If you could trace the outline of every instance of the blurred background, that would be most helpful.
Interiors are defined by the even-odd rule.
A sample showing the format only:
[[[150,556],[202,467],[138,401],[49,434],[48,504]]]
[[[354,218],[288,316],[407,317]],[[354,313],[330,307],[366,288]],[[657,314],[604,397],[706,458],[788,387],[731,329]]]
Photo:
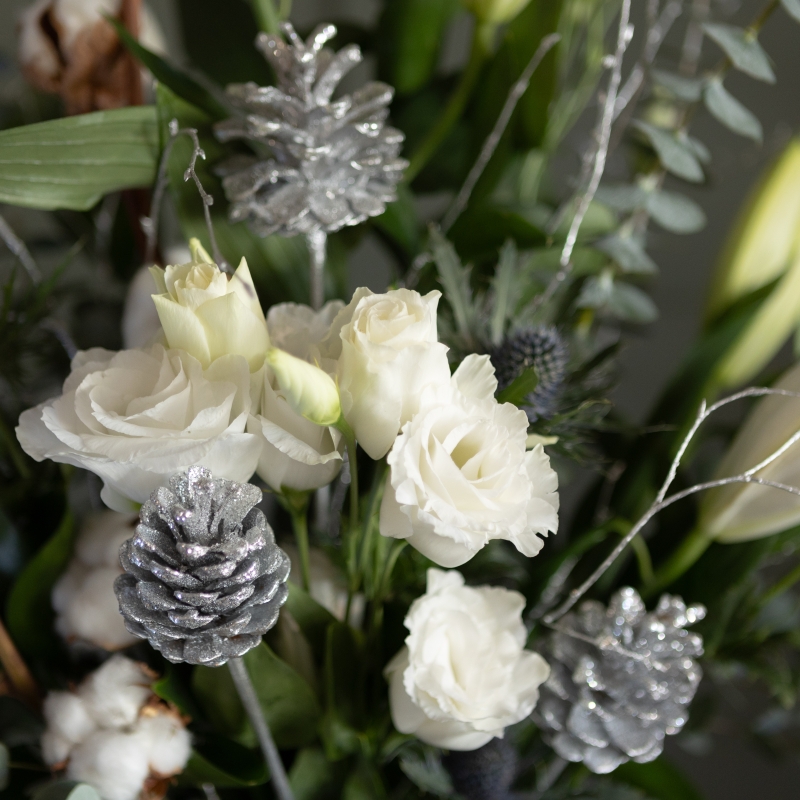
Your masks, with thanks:
[[[762,121],[765,141],[760,146],[735,135],[702,112],[693,124],[693,136],[713,144],[714,161],[707,169],[707,183],[697,186],[680,182],[680,189],[702,205],[709,221],[704,230],[694,235],[676,236],[651,228],[648,250],[661,269],[649,288],[661,315],[656,323],[642,328],[622,355],[620,380],[614,396],[620,411],[641,422],[700,330],[700,317],[711,272],[731,223],[759,175],[800,128],[800,30],[783,16],[775,15],[766,25],[759,39],[774,62],[777,84],[759,83],[737,72],[725,84]],[[763,699],[745,685],[729,685],[725,706],[711,727],[712,735],[687,733],[668,744],[672,759],[687,771],[709,800],[734,800],[757,797],[781,800],[800,796],[800,763],[776,760],[744,735],[745,721],[759,716]],[[205,17],[221,4],[216,0],[156,0],[149,4],[161,32],[165,51],[175,63],[197,71],[206,67],[218,77],[228,66],[231,78],[240,79],[249,62],[259,58],[256,52],[230,52],[224,48],[225,32],[204,24]],[[15,21],[26,0],[0,0],[0,104],[16,125],[36,121],[43,112],[33,102],[15,63]],[[302,33],[321,20],[368,28],[375,24],[381,9],[380,0],[294,0],[291,19]],[[76,339],[118,348],[114,337],[125,288],[112,282],[100,288],[103,302],[88,302],[79,315],[81,328]],[[349,255],[350,290],[362,284],[381,291],[392,278],[391,260],[374,234],[367,234]],[[37,258],[45,268],[63,257],[50,215],[2,206],[1,212],[26,241],[38,243]],[[438,69],[445,72],[461,66],[468,55],[470,33],[467,13],[450,30]],[[579,151],[586,141],[595,109],[570,135],[570,143],[551,179],[567,181],[577,172]],[[226,26],[257,29],[245,0],[226,0],[225,9]],[[727,3],[734,24],[750,19],[761,4],[749,1]],[[439,213],[449,198],[432,195],[419,198],[422,215]],[[579,478],[570,487],[563,502],[567,514],[571,495],[576,496],[586,485]],[[376,68],[368,58],[351,80],[360,82]],[[92,268],[79,254],[70,268],[73,275]],[[0,272],[4,272],[12,260],[6,250],[0,248]],[[607,174],[612,181],[624,168],[612,159]],[[634,23],[644,15],[644,0],[635,0]],[[2,128],[13,123],[2,119]],[[758,723],[769,726],[769,718]]]

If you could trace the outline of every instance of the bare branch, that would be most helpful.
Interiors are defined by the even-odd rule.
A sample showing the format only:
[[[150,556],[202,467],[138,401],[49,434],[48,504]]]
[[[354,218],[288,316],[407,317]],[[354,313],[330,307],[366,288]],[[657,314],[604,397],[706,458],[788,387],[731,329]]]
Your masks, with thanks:
[[[34,284],[38,284],[41,280],[41,273],[35,261],[23,241],[16,234],[4,218],[0,214],[0,237],[14,256],[17,258],[26,270],[31,280]]]

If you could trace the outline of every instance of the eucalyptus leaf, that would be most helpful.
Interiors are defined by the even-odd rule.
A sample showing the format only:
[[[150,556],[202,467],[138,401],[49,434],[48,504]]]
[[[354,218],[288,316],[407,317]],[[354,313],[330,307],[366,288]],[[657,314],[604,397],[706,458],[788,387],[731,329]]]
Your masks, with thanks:
[[[647,195],[647,210],[655,221],[664,228],[669,231],[680,234],[687,234],[694,233],[702,229],[706,223],[706,217],[701,207],[689,198],[673,192],[659,191]]]
[[[454,790],[451,778],[449,774],[442,764],[439,753],[431,748],[425,748],[424,755],[413,751],[404,754],[399,761],[400,768],[407,777],[419,788],[438,797],[451,797]]]
[[[59,781],[50,784],[37,791],[33,796],[33,800],[102,800],[100,795],[94,788],[87,784],[73,781]]]
[[[793,18],[800,23],[800,0],[781,0],[781,3],[785,11]]]
[[[6,620],[9,632],[17,645],[24,653],[32,655],[51,655],[54,644],[52,625],[54,614],[51,602],[52,587],[66,567],[72,553],[75,530],[74,522],[71,513],[67,512],[56,532],[27,565],[14,584],[7,603]]]
[[[596,243],[595,247],[610,256],[625,273],[651,275],[656,273],[658,269],[655,263],[636,239],[618,234],[615,234]]]
[[[655,84],[665,89],[678,99],[687,102],[696,102],[701,98],[704,84],[704,80],[697,78],[689,78],[679,75],[661,70],[653,69],[650,73]]]
[[[124,189],[149,186],[155,179],[159,149],[159,142],[155,107],[140,106],[62,118],[0,131],[0,203],[49,210],[62,209],[89,210],[106,194]]]
[[[703,170],[692,148],[683,141],[674,133],[638,119],[632,124],[648,138],[662,165],[670,172],[688,181],[695,182],[702,182],[704,178]]]
[[[614,280],[613,275],[608,271],[596,277],[590,277],[583,286],[577,302],[578,308],[595,308],[625,322],[641,324],[652,322],[658,316],[656,306],[646,293],[634,286]]]
[[[737,27],[721,23],[704,23],[703,28],[704,32],[719,45],[736,68],[754,78],[770,83],[775,83],[776,79],[767,55],[759,43],[754,33],[749,32]]]
[[[596,194],[596,200],[618,211],[628,212],[644,208],[647,203],[647,192],[639,186],[633,185],[601,185]]]
[[[759,142],[763,140],[763,132],[761,124],[757,117],[728,92],[719,78],[713,78],[706,86],[704,94],[704,102],[708,110],[717,120],[736,133]]]
[[[687,145],[692,151],[700,162],[704,164],[710,163],[711,159],[711,153],[709,149],[704,143],[697,139],[687,135],[684,131],[679,134],[679,139]]]

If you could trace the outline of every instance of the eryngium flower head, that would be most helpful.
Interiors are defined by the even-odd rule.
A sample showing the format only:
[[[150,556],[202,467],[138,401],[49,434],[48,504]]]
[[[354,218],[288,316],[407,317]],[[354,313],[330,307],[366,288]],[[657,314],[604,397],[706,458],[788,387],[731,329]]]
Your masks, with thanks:
[[[253,485],[213,479],[211,473],[203,467],[193,467],[170,480],[169,487],[159,487],[142,507],[135,535],[121,546],[120,559],[126,573],[118,578],[114,586],[128,631],[147,640],[170,661],[219,666],[255,647],[277,620],[280,608],[287,598],[286,580],[290,569],[290,560],[277,544],[262,511],[254,506],[261,500],[261,491]]]
[[[688,708],[703,674],[695,659],[702,654],[702,638],[684,629],[706,615],[703,606],[687,607],[680,598],[663,594],[655,611],[648,613],[638,593],[627,586],[613,596],[608,608],[595,601],[584,602],[577,613],[566,614],[558,623],[558,629],[544,641],[540,650],[551,666],[550,676],[541,688],[541,697],[533,716],[547,740],[562,759],[582,763],[594,773],[608,773],[630,759],[643,764],[661,755],[665,734],[677,734],[688,719]]]
[[[531,423],[540,418],[548,419],[555,414],[557,400],[565,378],[569,354],[567,345],[554,327],[542,325],[532,328],[524,329],[510,336],[490,354],[496,373],[500,392],[506,388],[527,369],[534,367],[538,380],[535,390],[527,397],[523,407]]]
[[[350,44],[335,54],[323,46],[336,35],[335,25],[320,25],[304,44],[289,23],[281,23],[288,43],[279,36],[260,33],[255,43],[276,71],[278,86],[261,87],[252,82],[228,86],[227,93],[233,105],[241,110],[241,116],[218,123],[216,133],[220,140],[244,139],[271,153],[271,157],[237,156],[219,166],[225,193],[231,205],[229,214],[232,222],[247,220],[252,230],[261,237],[276,233],[288,236],[320,230],[330,233],[384,212],[386,204],[396,200],[396,187],[408,162],[398,157],[404,137],[400,131],[384,126],[394,89],[383,83],[371,81],[352,94],[331,100],[337,84],[362,58],[359,47]]]

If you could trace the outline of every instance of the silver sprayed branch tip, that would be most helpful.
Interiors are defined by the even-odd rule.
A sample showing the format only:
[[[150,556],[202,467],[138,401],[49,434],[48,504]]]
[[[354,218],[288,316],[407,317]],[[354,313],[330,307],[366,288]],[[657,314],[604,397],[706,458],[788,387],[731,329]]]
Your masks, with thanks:
[[[215,126],[216,135],[221,141],[246,140],[266,156],[235,156],[218,167],[230,208],[231,221],[246,221],[257,235],[330,233],[383,213],[386,204],[396,200],[396,187],[408,163],[399,156],[404,137],[401,132],[385,125],[394,89],[383,83],[370,81],[352,94],[333,99],[334,91],[344,76],[363,59],[359,47],[351,44],[334,53],[324,45],[337,34],[334,25],[320,25],[304,43],[289,23],[282,23],[283,36],[260,33],[255,43],[275,70],[278,86],[261,87],[252,82],[228,86],[227,95],[240,114]]]
[[[194,467],[171,479],[168,486],[157,489],[142,507],[135,535],[124,543],[119,554],[124,571],[114,586],[127,629],[136,636],[146,639],[170,661],[219,666],[255,647],[277,620],[280,609],[287,598],[286,582],[290,568],[289,558],[275,543],[274,536],[262,511],[256,507],[262,496],[257,486],[214,479],[206,468]]]

